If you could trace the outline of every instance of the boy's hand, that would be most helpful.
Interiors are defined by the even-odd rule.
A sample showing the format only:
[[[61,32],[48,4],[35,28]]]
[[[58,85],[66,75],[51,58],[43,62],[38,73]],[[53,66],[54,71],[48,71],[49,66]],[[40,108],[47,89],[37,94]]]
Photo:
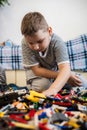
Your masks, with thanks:
[[[44,94],[46,96],[52,96],[53,94],[53,96],[57,94],[57,91],[55,87],[54,88],[50,87],[50,88],[42,92],[42,94]]]
[[[71,72],[71,75],[68,81],[68,83],[74,87],[77,86],[81,86],[82,84],[82,83],[79,77],[73,72]]]

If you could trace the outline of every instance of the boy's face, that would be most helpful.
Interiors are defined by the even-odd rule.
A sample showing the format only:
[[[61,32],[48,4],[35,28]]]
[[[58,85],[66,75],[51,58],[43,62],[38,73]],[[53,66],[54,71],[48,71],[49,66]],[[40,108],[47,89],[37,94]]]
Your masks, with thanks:
[[[27,42],[29,47],[33,50],[40,52],[44,52],[46,50],[50,43],[52,33],[52,29],[50,28],[46,31],[40,30],[34,34],[35,35],[29,36],[29,35],[25,37],[25,38]]]

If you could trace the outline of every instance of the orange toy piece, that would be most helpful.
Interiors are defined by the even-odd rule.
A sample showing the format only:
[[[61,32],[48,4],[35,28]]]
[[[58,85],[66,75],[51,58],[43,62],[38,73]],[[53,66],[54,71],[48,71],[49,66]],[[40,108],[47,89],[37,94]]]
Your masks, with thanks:
[[[26,109],[27,105],[26,104],[19,101],[14,101],[12,105],[13,107],[17,107],[16,108],[21,110]]]

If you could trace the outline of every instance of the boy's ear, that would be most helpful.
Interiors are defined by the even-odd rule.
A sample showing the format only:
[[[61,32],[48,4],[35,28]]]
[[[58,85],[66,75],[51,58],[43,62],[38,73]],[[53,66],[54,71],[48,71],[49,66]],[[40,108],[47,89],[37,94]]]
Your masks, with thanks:
[[[52,35],[52,28],[50,26],[48,29],[49,34]]]

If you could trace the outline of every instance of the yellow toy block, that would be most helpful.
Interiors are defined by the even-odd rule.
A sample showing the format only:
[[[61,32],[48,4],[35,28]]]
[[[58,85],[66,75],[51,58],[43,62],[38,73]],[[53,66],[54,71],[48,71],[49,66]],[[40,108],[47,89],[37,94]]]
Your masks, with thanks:
[[[39,102],[40,98],[46,99],[46,96],[41,93],[31,90],[29,91],[30,93],[30,95],[27,94],[25,97],[27,99],[33,102]]]

